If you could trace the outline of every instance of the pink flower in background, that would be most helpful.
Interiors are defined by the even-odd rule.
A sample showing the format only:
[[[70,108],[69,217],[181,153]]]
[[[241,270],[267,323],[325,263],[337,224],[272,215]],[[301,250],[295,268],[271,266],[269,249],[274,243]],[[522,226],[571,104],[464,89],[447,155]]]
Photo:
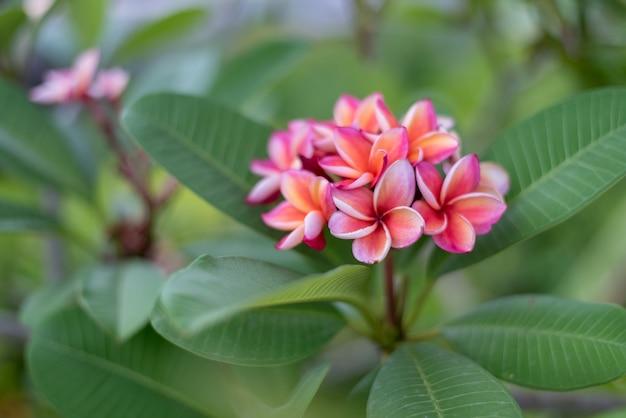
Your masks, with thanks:
[[[510,179],[508,173],[499,165],[493,162],[480,162],[480,180],[478,190],[488,193],[491,193],[501,198],[508,192],[510,184]]]
[[[43,83],[30,90],[30,97],[32,101],[44,104],[55,104],[86,100],[91,98],[96,99],[102,99],[117,100],[125,88],[128,81],[128,74],[118,68],[101,72],[96,75],[100,54],[95,48],[84,52],[78,56],[70,68],[58,70],[52,70],[46,73]]]
[[[325,240],[323,232],[328,220],[336,210],[332,200],[329,182],[322,177],[316,176],[307,171],[297,170],[289,170],[282,173],[281,178],[280,190],[286,200],[278,205],[269,212],[262,215],[263,221],[269,226],[281,230],[292,231],[277,244],[275,248],[284,250],[292,248],[302,242],[318,251],[325,247]]]
[[[405,129],[400,127],[385,131],[377,136],[366,136],[361,131],[354,128],[336,128],[335,133],[335,146],[337,150],[337,155],[326,156],[320,160],[319,164],[326,172],[340,176],[345,179],[337,183],[338,187],[351,189],[367,185],[374,186],[387,167],[396,161],[405,158],[408,148],[408,143]]]
[[[478,159],[475,155],[467,155],[455,163],[447,174],[444,180],[435,166],[428,162],[418,163],[416,167],[416,176],[419,189],[424,199],[416,201],[412,206],[425,220],[425,234],[432,235],[435,242],[440,248],[453,253],[466,253],[473,249],[475,241],[475,236],[487,233],[493,224],[497,222],[506,209],[506,205],[500,197],[490,193],[478,191],[481,178],[480,167]]]
[[[382,131],[376,116],[376,109],[377,102],[383,100],[382,94],[377,92],[361,100],[349,95],[342,95],[338,100],[335,105],[333,113],[336,126],[341,127],[351,127],[361,129],[366,132],[377,134]]]
[[[332,192],[334,203],[339,210],[330,217],[329,228],[332,235],[342,239],[354,239],[353,246],[353,253],[356,259],[362,262],[371,264],[379,262],[385,258],[391,248],[403,248],[412,244],[421,237],[424,226],[424,221],[417,211],[410,207],[415,195],[416,184],[414,170],[405,158],[392,164],[382,175],[379,182],[373,191],[364,187],[350,190],[334,188]]]

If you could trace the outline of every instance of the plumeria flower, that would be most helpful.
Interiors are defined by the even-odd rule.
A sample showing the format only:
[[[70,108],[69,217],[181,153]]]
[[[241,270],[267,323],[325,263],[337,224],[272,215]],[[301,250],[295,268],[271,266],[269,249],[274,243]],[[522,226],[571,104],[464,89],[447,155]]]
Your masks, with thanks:
[[[424,199],[416,201],[412,206],[425,220],[425,234],[432,235],[435,242],[440,248],[453,253],[467,253],[473,249],[475,241],[475,236],[484,234],[491,230],[491,225],[498,221],[505,210],[506,206],[501,197],[478,189],[481,179],[480,165],[476,155],[467,155],[459,160],[451,167],[444,180],[435,166],[427,161],[416,164],[416,174],[417,184]]]
[[[281,180],[281,175],[284,171],[294,169],[301,169],[303,164],[300,155],[308,156],[312,156],[312,150],[310,142],[310,129],[298,123],[291,123],[288,131],[276,131],[270,137],[267,148],[269,159],[265,160],[253,160],[250,167],[251,171],[256,174],[263,177],[253,188],[246,198],[247,204],[259,204],[268,203],[276,200],[279,195]]]
[[[425,160],[436,165],[449,157],[459,148],[459,142],[457,136],[445,129],[451,125],[449,118],[443,118],[440,122],[430,100],[422,100],[415,103],[398,123],[395,118],[382,100],[378,100],[375,105],[375,113],[379,126],[384,130],[390,129],[397,126],[404,126],[407,131],[409,145],[408,158],[410,162],[415,164]]]
[[[364,187],[350,190],[334,188],[332,194],[335,205],[339,210],[330,217],[329,228],[332,235],[342,239],[354,239],[352,247],[355,258],[362,262],[371,264],[380,262],[385,258],[391,248],[404,248],[414,243],[421,237],[424,227],[424,221],[417,211],[410,207],[414,199],[416,188],[414,171],[407,159],[401,159],[394,163],[384,172],[374,190]]]
[[[354,189],[368,184],[374,186],[386,168],[396,161],[406,158],[408,147],[406,131],[403,127],[398,127],[386,131],[377,136],[367,136],[360,130],[353,128],[335,128],[335,146],[337,150],[337,155],[326,156],[320,160],[319,164],[326,172],[340,176],[344,179],[336,184],[341,188]]]
[[[280,190],[286,200],[278,205],[269,212],[262,215],[263,221],[269,226],[279,230],[292,231],[276,245],[277,249],[286,250],[294,247],[302,242],[314,249],[321,250],[325,247],[325,241],[323,230],[332,214],[336,211],[331,195],[330,183],[325,178],[317,176],[307,171],[299,170],[287,170],[281,174]]]
[[[98,50],[92,49],[81,53],[76,59],[71,68],[49,71],[44,77],[44,83],[33,88],[30,93],[30,99],[35,102],[46,104],[63,103],[82,100],[86,98],[91,84],[97,69],[100,55]]]
[[[499,165],[493,162],[480,162],[480,180],[478,190],[493,194],[501,198],[508,192],[510,184],[510,179],[508,173]]]
[[[96,49],[91,49],[80,54],[69,69],[53,70],[46,73],[42,84],[33,88],[30,93],[30,99],[35,102],[47,104],[65,103],[90,99],[106,99],[114,101],[119,99],[128,82],[128,74],[120,68],[101,71],[95,76],[100,58],[100,52]]]
[[[383,129],[379,126],[376,114],[376,103],[383,100],[382,94],[377,92],[361,100],[349,95],[342,95],[335,104],[333,112],[335,125],[341,127],[350,127],[357,128],[369,133],[379,134]]]

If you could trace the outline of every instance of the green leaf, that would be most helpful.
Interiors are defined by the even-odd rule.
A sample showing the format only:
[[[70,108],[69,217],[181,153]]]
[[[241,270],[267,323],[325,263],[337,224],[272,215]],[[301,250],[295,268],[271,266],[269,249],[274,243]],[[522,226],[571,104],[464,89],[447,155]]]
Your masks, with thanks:
[[[172,320],[181,330],[192,334],[219,323],[237,314],[251,309],[297,303],[335,301],[348,303],[356,307],[363,313],[369,312],[368,301],[368,289],[370,281],[370,270],[364,266],[343,266],[322,274],[317,274],[304,277],[292,271],[259,261],[237,257],[214,258],[209,256],[203,256],[194,261],[190,266],[172,275],[163,287],[160,298],[163,307]]]
[[[404,345],[392,353],[382,367],[373,384],[367,406],[367,418],[416,417],[494,417],[498,416],[515,417],[523,417],[522,413],[512,396],[501,383],[486,371],[464,357],[430,344]]]
[[[15,34],[20,27],[26,20],[26,16],[21,7],[8,7],[0,10],[0,51],[6,48],[10,45]]]
[[[150,23],[136,30],[125,39],[113,54],[112,61],[123,61],[136,58],[150,53],[168,43],[177,37],[181,37],[187,34],[194,28],[207,19],[207,14],[205,10],[197,8],[193,8],[174,13]]]
[[[0,232],[38,231],[51,231],[59,229],[59,224],[56,218],[42,211],[37,208],[20,204],[0,198]]]
[[[91,196],[93,178],[84,170],[69,144],[69,139],[65,138],[55,127],[41,109],[27,100],[25,93],[0,78],[0,141],[0,169],[40,185],[53,186],[62,189],[68,189],[79,193],[86,197]]]
[[[20,321],[33,331],[36,328],[49,317],[67,307],[76,304],[78,291],[77,280],[73,278],[57,283],[46,284],[29,295],[21,309],[20,314]]]
[[[431,268],[438,275],[473,264],[509,246],[539,233],[563,221],[581,209],[626,175],[626,89],[610,89],[581,94],[543,111],[514,127],[496,141],[481,160],[494,161],[501,165],[509,172],[511,179],[511,189],[506,197],[508,209],[490,233],[477,238],[475,248],[470,254],[450,256],[442,251],[438,252]]]
[[[159,333],[170,341],[186,349],[203,357],[227,363],[250,366],[263,366],[283,364],[306,358],[312,355],[329,342],[345,325],[345,321],[331,306],[323,304],[307,304],[289,305],[250,310],[233,316],[219,324],[205,328],[196,333],[190,334],[179,329],[159,303],[152,314],[152,324]]]
[[[308,49],[305,42],[291,40],[275,40],[270,42],[266,42],[245,52],[231,61],[226,63],[220,71],[213,84],[209,95],[218,101],[234,107],[245,107],[265,94],[282,78],[289,74],[292,70],[303,58]]]
[[[443,335],[463,354],[480,364],[497,377],[524,386],[549,390],[569,390],[596,385],[616,379],[626,372],[626,309],[615,305],[581,302],[547,296],[513,296],[485,304],[469,314],[445,324],[442,328]]]
[[[280,364],[308,357],[317,351],[345,326],[345,321],[331,306],[314,302],[342,301],[357,307],[364,316],[370,315],[367,303],[370,272],[368,268],[361,266],[344,266],[326,273],[307,276],[257,260],[234,257],[216,258],[205,256],[198,259],[188,267],[172,275],[163,287],[157,306],[152,316],[153,327],[169,340],[204,357],[235,364],[254,365]]]
[[[119,342],[125,341],[149,322],[150,314],[158,297],[159,291],[164,281],[163,273],[152,264],[141,260],[134,260],[112,265],[102,265],[86,271],[80,278],[80,288],[79,301],[90,316]]]
[[[81,0],[66,0],[68,5],[70,20],[75,30],[82,48],[87,48],[97,46],[99,42],[101,35],[105,25],[108,6],[108,0],[91,0],[87,1]]]
[[[38,389],[62,416],[69,418],[149,418],[233,416],[232,411],[224,409],[223,400],[225,396],[219,378],[217,365],[170,344],[148,327],[124,344],[116,344],[77,307],[59,313],[41,325],[32,336],[27,349],[27,356],[33,381]]]
[[[254,158],[265,158],[267,142],[272,131],[270,127],[256,123],[229,109],[201,98],[165,93],[145,96],[128,107],[122,117],[122,122],[128,132],[158,163],[199,196],[236,220],[266,235],[277,239],[282,235],[263,224],[260,215],[267,209],[257,206],[251,206],[244,203],[244,199],[259,178],[250,172],[249,165]]]

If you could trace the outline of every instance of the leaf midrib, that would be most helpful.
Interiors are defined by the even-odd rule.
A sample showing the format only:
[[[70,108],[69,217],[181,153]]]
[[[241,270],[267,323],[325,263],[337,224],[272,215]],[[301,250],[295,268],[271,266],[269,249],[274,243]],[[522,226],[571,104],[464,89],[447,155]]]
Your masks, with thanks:
[[[102,358],[56,341],[42,336],[38,336],[42,343],[47,344],[52,348],[56,348],[59,353],[65,354],[71,357],[72,355],[77,359],[90,363],[94,366],[137,384],[143,386],[208,416],[211,416],[211,412],[201,405],[192,399],[187,397],[182,393],[175,390],[171,387],[151,379],[143,375],[136,371],[113,362],[105,360]]]
[[[435,392],[433,391],[427,378],[419,362],[419,360],[413,351],[409,349],[407,349],[408,354],[410,359],[414,364],[419,375],[426,389],[434,407],[435,407],[435,411],[438,417],[444,418],[443,411],[441,408],[437,399],[434,395]]]
[[[450,325],[442,327],[442,333],[447,329],[464,329],[470,332],[475,332],[471,329],[479,328],[490,329],[498,329],[503,333],[508,332],[521,333],[525,335],[531,334],[536,334],[542,336],[554,336],[579,340],[582,340],[588,342],[596,342],[618,347],[622,349],[626,349],[626,344],[617,342],[618,341],[603,339],[595,339],[583,334],[576,334],[560,331],[552,331],[548,329],[534,329],[522,326],[523,325],[511,325],[507,326],[503,325],[497,325],[482,324],[478,325]]]

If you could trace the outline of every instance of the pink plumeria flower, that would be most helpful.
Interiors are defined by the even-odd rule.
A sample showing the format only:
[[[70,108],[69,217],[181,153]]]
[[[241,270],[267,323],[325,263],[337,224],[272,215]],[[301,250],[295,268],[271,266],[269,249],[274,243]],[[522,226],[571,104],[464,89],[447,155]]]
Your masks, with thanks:
[[[417,184],[424,199],[416,201],[412,206],[425,220],[425,234],[432,235],[435,242],[438,246],[446,251],[454,253],[467,253],[473,249],[476,235],[481,235],[490,231],[493,224],[498,221],[506,209],[506,205],[501,198],[493,194],[477,190],[481,177],[479,161],[476,155],[467,155],[459,160],[451,167],[444,180],[435,166],[427,161],[416,164],[416,172]]]
[[[78,56],[74,62],[72,67],[67,69],[49,71],[44,77],[44,83],[33,88],[30,93],[30,99],[35,102],[46,104],[63,103],[82,100],[88,97],[88,91],[95,75],[100,57],[99,50],[93,49],[84,52]]]
[[[263,177],[253,188],[246,198],[246,202],[253,205],[267,203],[274,201],[278,198],[280,189],[281,175],[284,171],[294,169],[298,170],[303,167],[301,155],[311,157],[313,152],[310,141],[311,128],[295,121],[289,124],[289,131],[276,131],[270,137],[267,148],[269,159],[263,160],[252,160],[250,168],[252,172]]]
[[[128,73],[120,68],[112,68],[114,69],[100,71],[97,75],[96,79],[89,89],[89,96],[96,99],[105,99],[113,101],[119,100],[128,83],[129,79]]]
[[[342,239],[354,239],[352,246],[354,256],[359,261],[370,264],[381,262],[387,255],[391,248],[404,248],[414,243],[421,237],[424,227],[424,221],[417,211],[410,207],[414,199],[416,188],[414,171],[408,160],[404,159],[395,162],[384,172],[373,191],[364,187],[350,190],[334,188],[332,192],[334,203],[339,210],[330,217],[329,228],[332,235]]]
[[[342,95],[335,104],[333,113],[336,126],[343,127],[350,127],[357,128],[369,133],[379,134],[383,130],[379,125],[375,110],[377,102],[383,101],[383,97],[381,93],[377,92],[372,94],[361,100],[349,95]]]
[[[320,159],[319,164],[326,172],[340,176],[345,179],[336,184],[341,188],[354,189],[369,184],[373,187],[388,166],[398,160],[406,158],[408,147],[406,131],[403,127],[397,127],[386,131],[377,136],[367,135],[355,128],[335,128],[335,146],[337,150],[337,155],[331,155]]]
[[[375,112],[379,126],[385,130],[401,125],[407,129],[407,133],[409,145],[408,158],[411,163],[415,164],[422,161],[426,161],[437,164],[449,157],[459,148],[458,138],[452,133],[448,132],[446,128],[451,122],[447,117],[439,121],[434,109],[430,100],[422,100],[417,102],[412,106],[399,123],[392,114],[383,101],[379,100],[375,105]]]
[[[336,210],[331,195],[330,183],[325,178],[314,175],[308,171],[298,170],[287,170],[281,176],[281,194],[287,199],[269,212],[262,215],[263,221],[269,226],[281,230],[292,231],[287,235],[276,245],[277,249],[286,250],[294,247],[302,242],[314,249],[321,250],[325,247],[325,241],[323,230],[331,216]]]

